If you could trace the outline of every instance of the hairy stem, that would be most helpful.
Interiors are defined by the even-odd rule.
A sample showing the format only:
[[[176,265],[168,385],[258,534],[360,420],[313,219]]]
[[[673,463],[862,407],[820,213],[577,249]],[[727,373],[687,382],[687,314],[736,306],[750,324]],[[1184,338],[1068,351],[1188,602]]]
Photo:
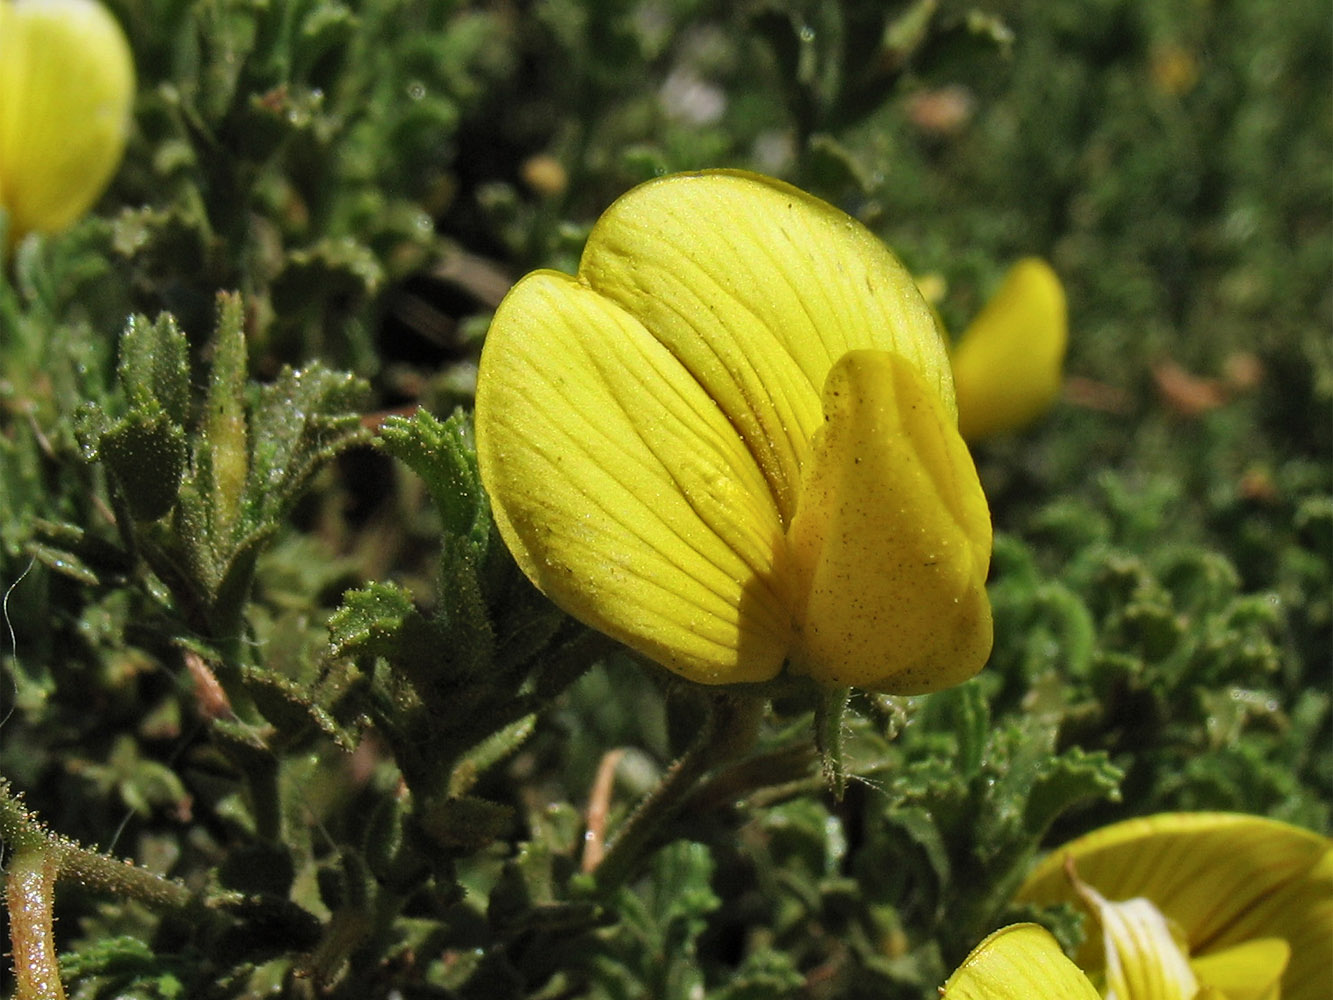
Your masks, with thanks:
[[[837,801],[842,801],[846,788],[846,772],[843,756],[843,724],[850,697],[850,688],[838,688],[823,692],[816,708],[815,719],[816,745],[821,757],[822,770],[826,783]]]
[[[66,996],[60,977],[53,932],[53,901],[57,867],[56,853],[40,846],[27,845],[15,850],[9,861],[5,895],[9,918],[12,955],[16,983],[15,1000],[65,1000]]]

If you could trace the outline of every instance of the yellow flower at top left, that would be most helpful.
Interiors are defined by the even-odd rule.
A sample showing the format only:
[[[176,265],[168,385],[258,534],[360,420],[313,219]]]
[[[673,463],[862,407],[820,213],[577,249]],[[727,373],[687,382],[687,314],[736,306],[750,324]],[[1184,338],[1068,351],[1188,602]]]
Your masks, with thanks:
[[[120,161],[126,141],[135,86],[132,54],[119,24],[107,10],[93,0],[0,0],[0,207],[7,213],[10,244],[32,231],[52,232],[63,228],[85,213],[106,187]]]

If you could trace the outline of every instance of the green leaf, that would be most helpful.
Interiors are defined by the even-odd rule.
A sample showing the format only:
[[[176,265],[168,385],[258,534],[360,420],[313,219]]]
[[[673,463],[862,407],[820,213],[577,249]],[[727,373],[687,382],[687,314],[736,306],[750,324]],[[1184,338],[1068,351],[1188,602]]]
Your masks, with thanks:
[[[298,36],[294,38],[293,75],[303,78],[309,76],[322,61],[343,51],[353,39],[354,34],[361,26],[360,21],[346,5],[340,3],[328,2],[317,5],[302,18]]]
[[[175,505],[187,460],[186,436],[180,425],[154,403],[134,410],[101,433],[97,454],[114,476],[135,519],[141,521],[152,521],[167,515]]]
[[[400,632],[408,620],[419,615],[408,592],[395,584],[378,582],[344,594],[342,606],[330,617],[329,628],[332,654],[336,656],[368,655],[389,657],[397,651]]]
[[[434,800],[424,808],[419,818],[420,827],[436,845],[448,850],[471,853],[498,839],[513,823],[515,811],[509,806],[472,796]]]
[[[264,718],[275,726],[278,733],[288,742],[295,742],[311,722],[345,749],[350,750],[357,744],[354,732],[341,725],[320,701],[317,693],[273,670],[247,666],[242,673],[246,687]]]
[[[345,594],[343,604],[330,620],[331,652],[336,656],[382,656],[412,677],[429,679],[441,663],[448,647],[449,637],[440,624],[425,617],[415,606],[408,592],[394,584],[378,582]]]
[[[88,586],[97,586],[100,582],[100,577],[83,559],[71,552],[37,542],[31,542],[27,549],[38,562],[61,574]]]
[[[938,6],[938,0],[916,0],[886,23],[881,44],[884,54],[898,64],[904,63],[924,42]]]
[[[291,251],[287,256],[285,269],[275,278],[273,290],[275,308],[281,313],[295,311],[321,296],[334,295],[348,297],[374,292],[383,281],[383,269],[377,257],[369,248],[349,237],[324,240],[312,246]],[[289,117],[300,113],[293,110],[288,112]]]
[[[691,940],[705,929],[707,917],[722,904],[710,884],[715,867],[709,848],[704,844],[682,841],[670,845],[661,851],[652,864],[655,890],[652,902],[654,913],[662,926],[677,925],[679,936]]]
[[[287,846],[254,841],[233,848],[217,872],[219,883],[226,888],[249,895],[264,895],[281,898],[289,892],[296,873],[291,853]]]
[[[529,714],[487,737],[464,755],[455,767],[450,778],[450,794],[457,796],[467,792],[484,772],[503,760],[513,755],[534,732],[537,720],[536,714]]]

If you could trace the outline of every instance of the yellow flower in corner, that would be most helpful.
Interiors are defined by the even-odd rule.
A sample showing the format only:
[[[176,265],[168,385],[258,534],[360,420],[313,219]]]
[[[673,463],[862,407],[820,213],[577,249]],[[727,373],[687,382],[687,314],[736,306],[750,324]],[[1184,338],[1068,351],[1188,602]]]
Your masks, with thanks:
[[[1221,813],[1164,814],[1112,825],[1055,850],[1020,888],[1016,901],[1043,904],[1077,902],[1092,915],[1101,934],[1090,932],[1076,962],[1105,982],[1105,996],[1128,1000],[1326,1000],[1333,980],[1333,841],[1297,827],[1259,817]]]
[[[498,309],[483,349],[475,402],[479,465],[502,536],[525,573],[564,610],[690,680],[708,684],[766,681],[787,669],[825,684],[909,694],[939,689],[973,676],[989,655],[993,628],[984,586],[992,541],[988,508],[958,426],[948,356],[928,308],[904,268],[868,231],[842,212],[784,183],[741,172],[716,171],[662,178],[632,190],[608,209],[590,235],[576,276],[540,270],[519,281]]]
[[[994,932],[977,946],[941,989],[941,1000],[1101,1000],[1100,996],[1082,971],[1064,954],[1051,934],[1035,924],[1015,924]]]
[[[1046,411],[1059,394],[1067,337],[1067,313],[1064,292],[1058,277],[1044,261],[1029,257],[1013,266],[996,294],[963,333],[951,356],[958,404],[960,431],[967,440],[975,441],[1024,426]]]
[[[115,19],[94,0],[0,0],[0,207],[7,213],[10,242],[15,242],[29,231],[57,231],[87,211],[108,183],[123,153],[134,89],[134,70],[128,45]]]

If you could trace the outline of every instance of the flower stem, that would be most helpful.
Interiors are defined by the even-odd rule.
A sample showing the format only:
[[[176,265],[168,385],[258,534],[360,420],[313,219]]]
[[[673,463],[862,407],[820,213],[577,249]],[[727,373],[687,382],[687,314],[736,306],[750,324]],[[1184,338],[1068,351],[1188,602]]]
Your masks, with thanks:
[[[816,707],[815,718],[816,745],[821,757],[821,763],[825,781],[837,801],[841,801],[845,793],[847,777],[843,756],[843,723],[850,697],[850,688],[838,688],[823,692]]]

